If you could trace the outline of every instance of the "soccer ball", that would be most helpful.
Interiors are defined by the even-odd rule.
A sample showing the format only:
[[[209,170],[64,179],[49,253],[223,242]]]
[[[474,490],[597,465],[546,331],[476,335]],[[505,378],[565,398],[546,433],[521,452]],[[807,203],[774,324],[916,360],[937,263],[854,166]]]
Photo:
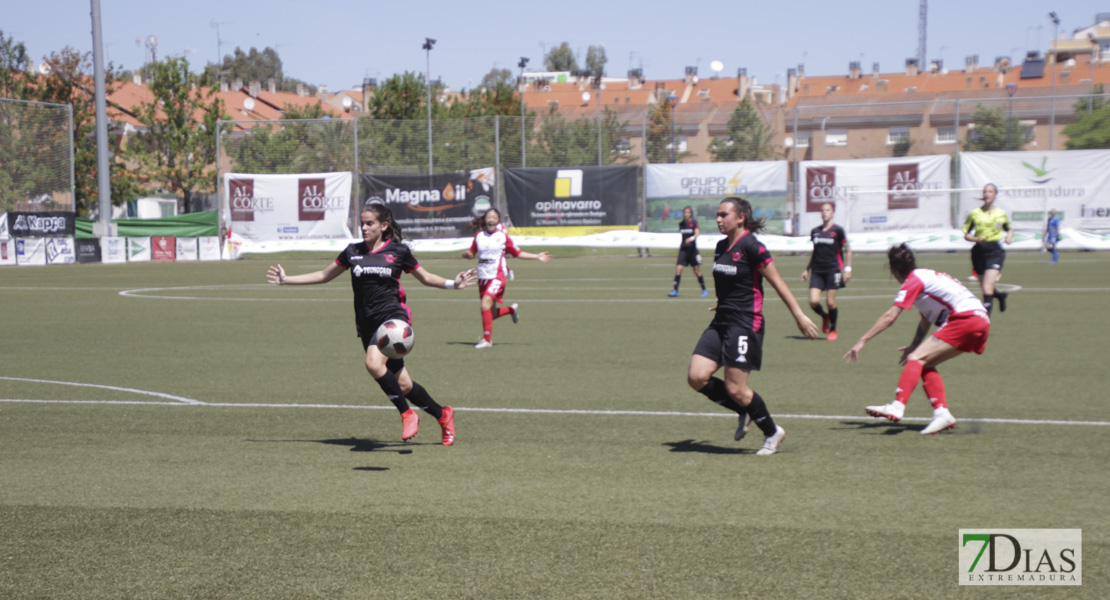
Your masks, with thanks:
[[[402,358],[412,351],[414,343],[414,335],[412,327],[405,320],[393,319],[385,322],[377,329],[373,341],[378,349],[389,358]]]

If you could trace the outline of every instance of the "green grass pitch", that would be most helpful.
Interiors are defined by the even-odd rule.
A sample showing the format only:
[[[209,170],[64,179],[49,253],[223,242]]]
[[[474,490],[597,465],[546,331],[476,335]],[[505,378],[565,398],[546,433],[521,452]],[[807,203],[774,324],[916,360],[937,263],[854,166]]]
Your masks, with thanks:
[[[996,311],[986,354],[960,357],[941,366],[957,428],[939,436],[920,436],[930,410],[919,385],[901,425],[866,417],[861,407],[890,400],[900,371],[897,349],[911,340],[918,316],[911,312],[866,347],[858,364],[845,366],[841,355],[891,303],[898,284],[884,271],[885,256],[857,255],[853,282],[840,295],[840,342],[802,340],[780,300],[769,286],[764,367],[750,379],[788,434],[778,455],[757,458],[760,433],[733,443],[736,418],[688,388],[684,376],[693,344],[712,316],[688,268],[677,299],[665,298],[673,277],[673,253],[646,259],[564,251],[550,264],[516,260],[505,300],[521,304],[521,322],[495,321],[493,349],[474,351],[481,327],[476,291],[429,290],[405,276],[417,338],[408,369],[440,403],[455,406],[458,441],[450,449],[439,445],[439,427],[427,414],[415,441],[400,442],[400,419],[363,368],[347,275],[326,286],[265,286],[266,257],[230,263],[98,265],[0,269],[0,591],[1,598],[504,599],[543,598],[1110,598],[1110,437],[1105,350],[1110,334],[1110,254],[1070,253],[1050,268],[1046,254],[1009,254],[1002,283],[1016,287],[1006,313]],[[1082,528],[1083,587],[977,588],[958,585],[958,534],[960,528]],[[921,254],[919,262],[965,279],[970,270],[967,253]],[[805,284],[798,279],[807,257],[778,255],[775,264],[804,306]],[[422,262],[433,273],[452,276],[472,263],[428,254]],[[280,258],[290,274],[316,270],[330,259]]]

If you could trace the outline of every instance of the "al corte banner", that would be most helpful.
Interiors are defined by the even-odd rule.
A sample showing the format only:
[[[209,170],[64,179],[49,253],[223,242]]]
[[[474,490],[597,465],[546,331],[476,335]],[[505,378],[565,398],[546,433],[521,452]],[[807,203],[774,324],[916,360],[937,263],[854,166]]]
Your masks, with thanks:
[[[716,211],[722,199],[732,196],[742,196],[752,204],[754,217],[767,219],[767,233],[782,234],[789,201],[787,192],[788,164],[784,161],[736,162],[648,165],[646,171],[646,186],[647,190],[645,224],[648,232],[677,232],[678,223],[682,220],[684,206],[690,206],[704,233],[716,231],[714,223]]]
[[[1015,228],[1043,231],[1048,210],[1055,209],[1063,227],[1102,230],[1110,229],[1110,150],[1072,150],[1036,152],[968,152],[960,154],[960,187],[969,190],[960,192],[957,218],[961,227],[968,213],[982,204],[982,188],[988,183],[996,184],[998,191],[996,206],[1006,210]]]
[[[256,241],[340,239],[352,239],[349,227],[352,176],[350,172],[272,175],[229,173],[224,175],[224,219],[233,234],[247,240]]]
[[[609,166],[604,167],[505,169],[506,198],[512,225],[517,228],[554,228],[573,227],[569,234],[576,235],[638,226],[637,166]]]
[[[799,233],[803,235],[822,223],[820,212],[822,204],[833,203],[835,208],[834,221],[851,233],[934,229],[951,227],[951,194],[942,190],[951,189],[950,157],[945,155],[911,157],[801,162],[799,168],[798,205],[801,219]]]
[[[465,227],[468,223],[492,207],[495,190],[495,169],[482,168],[465,172],[428,175],[391,175],[363,174],[361,190],[363,204],[378,203],[388,206],[406,238],[416,239],[470,237],[474,233]]]

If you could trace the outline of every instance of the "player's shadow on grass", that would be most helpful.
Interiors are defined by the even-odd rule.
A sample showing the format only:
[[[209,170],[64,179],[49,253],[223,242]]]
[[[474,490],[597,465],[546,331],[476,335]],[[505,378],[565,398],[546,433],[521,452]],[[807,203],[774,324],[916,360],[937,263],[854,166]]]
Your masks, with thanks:
[[[885,421],[842,421],[842,426],[832,428],[835,430],[856,430],[871,434],[892,435],[897,435],[905,433],[919,433],[927,424],[920,424],[896,423]]]
[[[671,452],[681,453],[684,452],[692,452],[708,454],[733,455],[754,454],[757,449],[749,449],[730,447],[724,447],[706,442],[701,442],[690,439],[681,441],[664,443],[663,445],[671,448]]]
[[[448,345],[463,346],[467,346],[474,347],[476,342],[457,341],[450,341],[445,343]],[[526,345],[531,345],[524,343],[502,342],[495,342],[494,347],[503,346]]]
[[[411,446],[421,444],[412,442],[388,442],[370,439],[350,438],[342,439],[306,440],[246,440],[257,443],[314,443],[341,446],[348,446],[352,452],[362,452],[385,451],[395,452],[399,454],[412,454]]]

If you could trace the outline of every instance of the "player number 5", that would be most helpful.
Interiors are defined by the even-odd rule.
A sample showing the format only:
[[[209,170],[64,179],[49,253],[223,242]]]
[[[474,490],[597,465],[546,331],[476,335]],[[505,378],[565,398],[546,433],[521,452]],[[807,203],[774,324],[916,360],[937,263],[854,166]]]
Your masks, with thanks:
[[[748,348],[748,336],[740,336],[737,343],[738,355],[745,356]]]

